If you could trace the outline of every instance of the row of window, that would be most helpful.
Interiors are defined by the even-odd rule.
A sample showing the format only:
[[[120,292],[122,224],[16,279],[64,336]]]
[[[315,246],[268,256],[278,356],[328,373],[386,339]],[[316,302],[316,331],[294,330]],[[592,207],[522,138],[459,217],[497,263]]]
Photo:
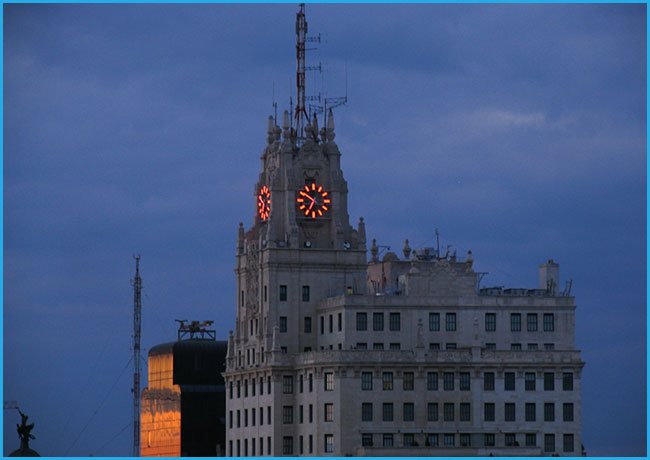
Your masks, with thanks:
[[[496,435],[493,433],[475,434],[463,433],[458,434],[454,433],[446,433],[442,434],[432,433],[428,433],[424,435],[424,445],[430,447],[457,447],[456,440],[458,435],[459,447],[478,447],[481,445],[487,447],[496,447]],[[374,447],[374,440],[375,436],[381,436],[382,447],[396,447],[395,440],[398,435],[390,433],[375,434],[369,433],[362,433],[362,446],[367,447]],[[401,433],[403,447],[409,447],[418,446],[418,438],[420,437],[413,433]],[[556,452],[555,438],[555,434],[544,434],[544,452]],[[504,433],[504,446],[509,447],[516,447],[520,446],[517,433]],[[574,452],[574,434],[563,434],[563,452]],[[524,433],[526,447],[537,447],[537,433]],[[439,443],[442,436],[443,444]]]
[[[258,382],[254,378],[250,380],[250,385],[252,396],[256,396],[256,389],[259,388],[259,394],[264,396],[264,384],[265,380],[264,377],[259,377],[259,386],[255,384]],[[242,381],[237,379],[236,386],[236,397],[241,399],[242,393]],[[249,380],[244,378],[243,383],[243,389],[244,397],[249,397]],[[266,380],[267,392],[270,396],[272,387],[271,382],[271,376],[268,376]],[[234,382],[230,380],[229,387],[229,399],[233,399],[234,387]],[[311,373],[310,378],[311,380]]]
[[[266,445],[267,443],[266,455],[264,449],[264,438],[259,436],[259,454],[256,453],[256,439],[251,437],[250,442],[250,456],[256,456],[271,455],[271,437],[268,435]],[[234,457],[249,456],[249,439],[243,439],[243,453],[241,448],[242,446],[241,440],[237,439],[236,442],[236,453],[233,449],[233,442],[231,439],[229,442],[229,456]]]
[[[238,428],[242,426],[241,410],[236,410],[235,414],[232,410],[229,413],[229,421],[228,423],[229,429]],[[243,424],[244,428],[249,426],[249,409],[243,409]],[[256,408],[252,408],[250,411],[250,426],[256,426]],[[264,426],[265,414],[264,407],[259,407],[259,425]],[[272,425],[272,415],[271,406],[267,407],[266,414],[267,425]],[[310,413],[313,411],[310,404]],[[236,420],[234,416],[236,413]]]
[[[526,327],[527,331],[532,332],[538,331],[538,313],[528,313],[526,316]],[[522,314],[518,313],[510,313],[510,330],[517,332],[522,330]],[[548,332],[554,332],[554,313],[543,313],[543,331]],[[485,313],[485,331],[496,331],[496,313]],[[430,331],[432,324],[432,318],[430,313]]]
[[[293,455],[297,452],[294,451],[294,436],[283,436],[283,455]],[[323,439],[324,443],[324,452],[330,453],[334,452],[334,434],[325,434]],[[298,440],[298,454],[304,454],[304,437],[299,435]],[[312,435],[308,435],[308,453],[313,453],[313,439]]]
[[[384,331],[384,312],[376,312],[372,314],[372,319],[373,331]],[[356,327],[357,331],[368,331],[368,313],[361,312],[356,314]],[[401,325],[400,313],[389,313],[389,322],[388,326],[390,331],[400,331]]]
[[[288,289],[287,285],[279,285],[279,301],[284,302],[288,300]],[[302,285],[302,302],[310,302],[310,285]],[[245,291],[241,289],[240,296],[240,303],[242,307],[245,305]],[[263,291],[263,298],[264,302],[267,302],[267,287],[265,284]]]

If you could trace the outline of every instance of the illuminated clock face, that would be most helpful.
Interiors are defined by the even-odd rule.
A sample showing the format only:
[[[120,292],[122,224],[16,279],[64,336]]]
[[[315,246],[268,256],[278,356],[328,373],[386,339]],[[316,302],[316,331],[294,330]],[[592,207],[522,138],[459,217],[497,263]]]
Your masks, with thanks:
[[[271,208],[271,203],[270,192],[267,186],[263,186],[258,195],[257,200],[258,212],[262,220],[264,221],[268,219]]]
[[[306,217],[313,219],[323,216],[326,211],[331,207],[331,200],[327,192],[320,186],[313,183],[304,186],[304,189],[298,192],[297,202],[299,207],[299,211],[303,213]]]

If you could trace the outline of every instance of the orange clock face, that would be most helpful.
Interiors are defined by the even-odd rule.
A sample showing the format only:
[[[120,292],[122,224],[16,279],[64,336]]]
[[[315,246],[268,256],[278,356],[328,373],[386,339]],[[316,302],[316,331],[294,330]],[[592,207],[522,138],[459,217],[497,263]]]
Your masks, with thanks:
[[[300,212],[304,213],[304,216],[314,219],[323,215],[331,207],[331,200],[328,194],[328,192],[324,191],[322,186],[318,186],[314,182],[309,185],[305,185],[304,189],[298,192],[297,202],[299,207]]]
[[[271,208],[271,203],[270,192],[267,186],[263,186],[258,195],[257,200],[258,212],[262,220],[264,221],[268,219]]]

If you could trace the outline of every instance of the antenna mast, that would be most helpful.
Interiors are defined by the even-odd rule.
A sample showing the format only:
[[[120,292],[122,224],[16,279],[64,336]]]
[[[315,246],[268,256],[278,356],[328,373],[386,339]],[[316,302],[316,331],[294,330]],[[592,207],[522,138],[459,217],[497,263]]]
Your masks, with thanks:
[[[133,358],[134,366],[134,375],[132,392],[134,400],[133,412],[133,451],[132,455],[135,457],[140,457],[140,348],[141,326],[141,297],[142,281],[139,274],[139,265],[140,255],[134,256],[136,263],[136,269],[135,276],[133,280],[134,294],[134,317],[133,348],[134,354]]]
[[[298,138],[303,137],[303,128],[304,123],[303,116],[308,120],[309,118],[306,112],[305,101],[305,46],[307,30],[307,23],[305,17],[305,4],[301,2],[299,11],[296,16],[296,43],[297,73],[296,86],[297,86],[295,115],[296,121],[296,134]]]

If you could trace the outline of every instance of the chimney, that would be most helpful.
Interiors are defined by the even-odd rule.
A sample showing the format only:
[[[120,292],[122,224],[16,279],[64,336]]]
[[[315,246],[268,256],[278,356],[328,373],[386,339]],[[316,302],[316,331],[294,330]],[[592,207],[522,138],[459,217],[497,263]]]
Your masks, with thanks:
[[[549,295],[556,295],[559,291],[559,264],[555,263],[551,258],[547,263],[539,265],[539,279],[540,283],[539,288],[547,290]]]

